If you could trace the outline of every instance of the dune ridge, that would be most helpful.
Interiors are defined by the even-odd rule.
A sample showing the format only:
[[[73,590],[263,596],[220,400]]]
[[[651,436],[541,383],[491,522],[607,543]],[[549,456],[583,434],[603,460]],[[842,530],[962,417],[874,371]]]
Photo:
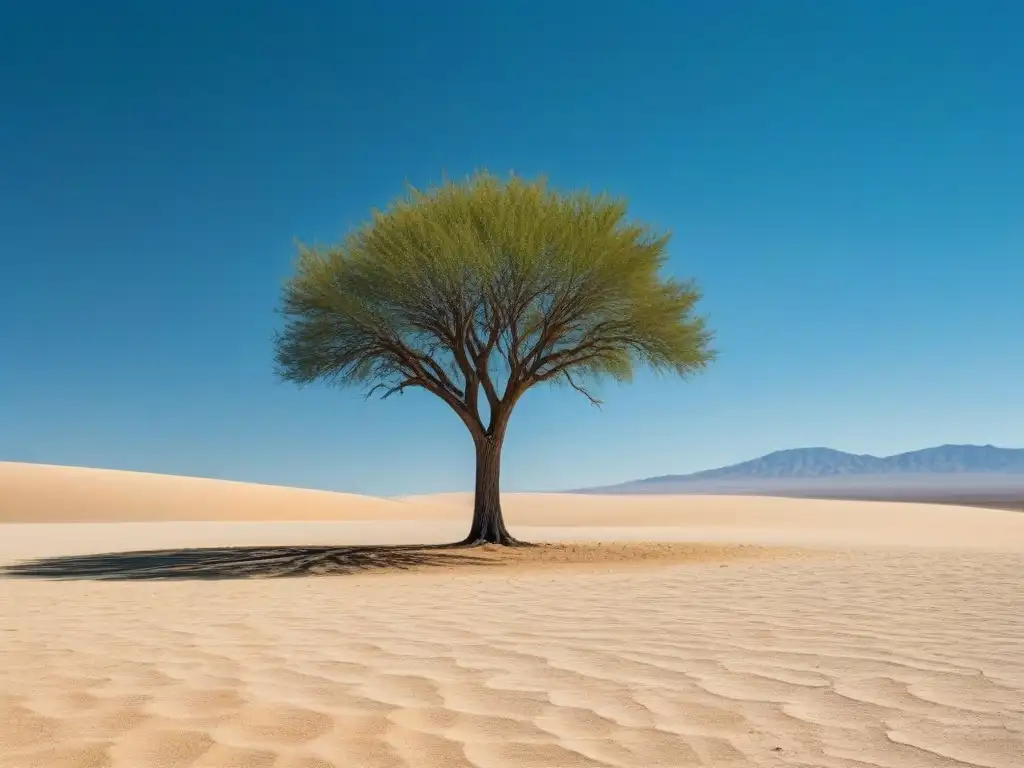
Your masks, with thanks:
[[[106,469],[9,462],[0,462],[0,522],[123,522],[190,521],[329,520],[374,519],[400,514],[404,504],[399,501],[369,496],[222,480]]]

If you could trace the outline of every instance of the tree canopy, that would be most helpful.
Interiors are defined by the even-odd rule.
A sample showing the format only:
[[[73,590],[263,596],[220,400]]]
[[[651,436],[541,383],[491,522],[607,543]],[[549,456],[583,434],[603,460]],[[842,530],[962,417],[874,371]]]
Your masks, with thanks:
[[[538,383],[562,381],[597,402],[587,383],[603,376],[627,382],[639,365],[684,376],[705,367],[713,357],[704,320],[693,313],[701,294],[693,283],[662,276],[669,236],[626,219],[626,203],[605,195],[557,194],[542,181],[503,180],[482,172],[461,184],[448,182],[425,191],[414,189],[331,247],[300,246],[297,270],[284,289],[285,328],[276,341],[280,375],[299,384],[321,380],[336,385],[362,385],[386,397],[410,387],[423,387],[449,404],[476,437],[496,434],[523,391]]]

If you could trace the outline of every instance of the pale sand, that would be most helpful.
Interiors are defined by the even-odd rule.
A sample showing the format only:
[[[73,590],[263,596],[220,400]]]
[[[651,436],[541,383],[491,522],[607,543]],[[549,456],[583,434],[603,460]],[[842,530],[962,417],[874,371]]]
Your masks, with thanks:
[[[510,495],[505,502],[512,532],[536,540],[654,539],[684,543],[545,546],[504,555],[485,550],[373,549],[349,545],[444,542],[466,533],[467,496],[389,500],[120,473],[0,464],[0,520],[82,521],[0,525],[0,562],[36,569],[36,577],[0,576],[0,768],[279,768],[673,766],[758,766],[843,767],[1024,766],[1024,514],[919,505],[725,498]],[[243,545],[262,551],[181,552],[82,559],[82,555]],[[313,571],[352,572],[335,577],[265,578]],[[816,552],[772,547],[814,544]],[[265,522],[290,518],[320,522]]]

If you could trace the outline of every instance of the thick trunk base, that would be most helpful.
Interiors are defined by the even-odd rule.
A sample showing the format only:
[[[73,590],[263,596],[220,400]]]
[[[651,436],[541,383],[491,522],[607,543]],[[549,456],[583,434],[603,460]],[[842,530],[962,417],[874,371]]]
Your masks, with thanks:
[[[478,491],[475,503],[473,520],[470,533],[461,544],[465,546],[473,546],[487,544],[496,544],[506,546],[516,545],[521,543],[509,533],[504,523],[500,502],[496,495],[485,494],[482,499]]]
[[[473,519],[470,532],[460,545],[473,546],[492,544],[507,546],[516,546],[522,544],[509,533],[504,523],[500,498],[500,462],[501,440],[493,438],[484,438],[477,441],[477,461]]]
[[[457,547],[463,547],[470,548],[489,545],[513,547],[526,547],[533,546],[533,544],[516,539],[509,535],[495,540],[484,538],[468,537],[455,545]]]
[[[491,544],[506,546],[524,546],[527,544],[513,537],[505,528],[503,524],[496,527],[485,527],[479,530],[474,526],[470,533],[459,545],[470,547]]]

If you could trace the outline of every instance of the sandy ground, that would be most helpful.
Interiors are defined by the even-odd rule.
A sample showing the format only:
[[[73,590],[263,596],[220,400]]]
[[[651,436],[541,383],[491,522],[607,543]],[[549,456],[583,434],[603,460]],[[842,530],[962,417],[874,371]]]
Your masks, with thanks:
[[[991,510],[876,503],[713,497],[614,497],[510,495],[505,504],[513,534],[554,544],[508,553],[427,547],[465,534],[469,500],[464,495],[388,500],[147,475],[0,464],[0,643],[0,768],[379,768],[573,768],[577,766],[798,766],[805,768],[976,766],[1021,768],[1024,759],[1024,514]]]

